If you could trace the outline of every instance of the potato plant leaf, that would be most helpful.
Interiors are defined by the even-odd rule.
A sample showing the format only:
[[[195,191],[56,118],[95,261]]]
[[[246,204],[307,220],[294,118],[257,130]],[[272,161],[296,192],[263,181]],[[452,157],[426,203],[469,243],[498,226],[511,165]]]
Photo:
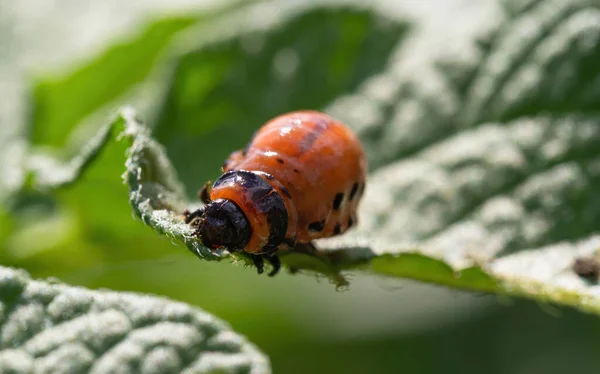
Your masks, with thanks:
[[[344,276],[348,270],[363,271],[378,275],[415,279],[468,290],[526,297],[578,307],[584,310],[599,312],[600,302],[593,294],[594,287],[574,274],[571,267],[575,256],[593,255],[596,249],[600,248],[600,238],[594,237],[571,244],[567,243],[532,249],[486,261],[478,258],[477,247],[471,252],[465,252],[464,257],[452,258],[452,251],[460,251],[460,243],[455,243],[457,248],[449,247],[444,251],[432,244],[428,247],[417,245],[395,245],[380,239],[368,239],[367,235],[359,230],[345,238],[324,240],[318,243],[320,248],[316,256],[298,253],[282,253],[282,261],[290,270],[316,272],[327,276],[338,286],[349,285]],[[111,126],[116,129],[114,137],[97,137],[106,141],[128,141],[130,145],[127,156],[124,178],[129,188],[131,207],[141,220],[160,234],[184,243],[190,251],[203,260],[221,260],[230,257],[227,251],[212,251],[202,246],[192,234],[192,229],[183,222],[182,211],[194,205],[186,201],[185,192],[161,145],[151,138],[148,128],[137,120],[132,108],[124,108]],[[545,256],[549,256],[553,261],[538,263]],[[381,197],[366,196],[367,201],[374,201]],[[107,129],[103,128],[99,134],[107,134]],[[101,151],[103,147],[93,147],[96,151]],[[82,161],[81,166],[90,165]],[[530,269],[537,270],[531,275]]]
[[[33,280],[23,272],[0,266],[0,373],[72,373],[76,372],[103,373],[109,372],[134,373],[270,373],[269,361],[261,352],[244,338],[231,330],[229,326],[205,312],[180,303],[147,295],[106,291],[94,291],[53,282]]]

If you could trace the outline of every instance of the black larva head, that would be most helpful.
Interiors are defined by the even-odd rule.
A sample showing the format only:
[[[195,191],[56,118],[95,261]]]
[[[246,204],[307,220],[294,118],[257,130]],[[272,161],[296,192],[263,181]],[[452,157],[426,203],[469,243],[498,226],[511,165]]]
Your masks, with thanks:
[[[243,249],[250,239],[252,232],[249,222],[240,208],[233,201],[225,199],[217,199],[205,206],[203,213],[198,223],[198,234],[200,239],[204,246],[215,249],[220,248],[226,248],[230,251],[235,251]]]

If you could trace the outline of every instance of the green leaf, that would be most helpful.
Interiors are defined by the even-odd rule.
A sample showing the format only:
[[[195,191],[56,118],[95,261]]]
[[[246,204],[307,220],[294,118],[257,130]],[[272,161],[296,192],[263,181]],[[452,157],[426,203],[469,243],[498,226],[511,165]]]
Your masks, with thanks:
[[[42,154],[32,154],[31,156],[29,172],[35,175],[35,181],[31,181],[37,188],[44,189],[54,189],[66,187],[75,182],[82,177],[81,173],[83,173],[91,163],[95,160],[103,146],[107,143],[111,136],[115,124],[111,123],[102,127],[95,136],[74,155],[69,160],[60,160],[48,155]]]
[[[9,213],[3,208],[5,207],[0,206],[0,247],[3,246],[4,242],[6,239],[10,234],[12,227],[12,220]]]
[[[163,148],[150,137],[148,128],[136,120],[134,112],[130,109],[126,109],[121,112],[121,120],[125,125],[125,130],[121,135],[130,139],[132,144],[128,152],[125,179],[129,188],[130,203],[135,213],[145,223],[161,234],[165,234],[173,238],[184,241],[188,248],[200,257],[209,260],[222,258],[223,251],[216,253],[201,245],[192,236],[193,229],[183,221],[183,212],[186,208],[184,188],[178,182],[176,173],[166,155]]]
[[[109,48],[90,59],[73,72],[43,74],[36,79],[32,92],[34,106],[30,123],[30,141],[35,144],[56,146],[63,145],[70,131],[80,122],[92,113],[102,108],[120,106],[133,97],[145,95],[148,88],[143,85],[154,72],[163,60],[167,59],[174,40],[184,30],[203,25],[207,21],[217,18],[231,8],[247,1],[243,0],[227,0],[218,5],[205,7],[202,11],[190,11],[150,22],[138,31],[120,40]]]
[[[50,76],[39,80],[33,91],[35,105],[31,137],[32,142],[37,144],[62,145],[71,129],[86,116],[123,94],[134,85],[143,82],[149,74],[161,53],[176,34],[180,31],[199,21],[204,15],[192,15],[170,18],[152,24],[145,30],[108,50],[77,71],[61,77]]]
[[[212,253],[195,242],[180,215],[189,206],[182,184],[191,192],[213,176],[228,153],[243,146],[253,130],[275,114],[304,107],[321,108],[346,122],[357,131],[367,150],[371,174],[359,214],[360,226],[339,238],[318,241],[318,255],[282,254],[283,264],[296,271],[312,270],[329,276],[337,285],[345,285],[347,271],[360,271],[397,278],[410,278],[465,289],[531,298],[573,306],[600,314],[596,283],[578,277],[571,268],[576,257],[593,256],[599,247],[600,195],[595,187],[600,185],[600,119],[596,110],[600,100],[598,59],[600,52],[600,5],[593,1],[509,2],[471,8],[464,29],[444,32],[417,16],[374,7],[354,8],[334,6],[263,4],[244,9],[179,39],[186,47],[172,57],[174,71],[165,78],[170,87],[157,117],[148,118],[156,140],[151,139],[147,129],[127,110],[122,116],[126,138],[133,142],[128,154],[126,177],[135,214],[158,232],[182,242],[197,256],[211,261],[230,257],[224,252]],[[247,16],[259,11],[279,17],[256,19]],[[460,20],[458,12],[444,19]]]
[[[270,373],[269,360],[254,346],[243,337],[233,332],[228,325],[203,311],[170,300],[138,294],[103,291],[95,291],[67,286],[59,283],[33,280],[24,272],[0,266],[0,372],[50,372],[55,373],[78,372],[102,373],[107,372],[138,373],[174,372],[197,373]]]

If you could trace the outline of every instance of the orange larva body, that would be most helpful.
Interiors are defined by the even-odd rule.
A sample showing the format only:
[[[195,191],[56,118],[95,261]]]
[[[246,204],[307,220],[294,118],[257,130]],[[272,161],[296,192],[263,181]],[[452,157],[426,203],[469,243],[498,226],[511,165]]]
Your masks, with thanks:
[[[296,239],[301,243],[342,233],[357,222],[356,211],[364,187],[367,168],[363,147],[358,139],[350,129],[326,114],[313,111],[304,111],[286,114],[273,119],[259,129],[245,150],[233,153],[225,164],[224,171],[238,169],[264,172],[274,176],[288,190],[297,213],[297,224],[292,223],[287,227],[297,226]],[[323,229],[315,227],[322,222]]]
[[[268,122],[257,131],[245,149],[232,153],[223,166],[223,175],[215,183],[209,193],[210,201],[231,201],[242,211],[251,229],[247,240],[240,249],[251,254],[270,254],[276,249],[291,248],[297,243],[308,243],[312,240],[341,234],[358,222],[356,211],[365,187],[367,165],[363,148],[355,134],[346,126],[326,114],[314,111],[300,111],[281,115]],[[232,222],[240,220],[228,219]]]

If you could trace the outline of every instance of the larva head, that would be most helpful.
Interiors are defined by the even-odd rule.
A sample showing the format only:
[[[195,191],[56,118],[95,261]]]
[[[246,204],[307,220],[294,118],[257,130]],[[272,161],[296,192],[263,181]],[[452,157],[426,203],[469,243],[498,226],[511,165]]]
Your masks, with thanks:
[[[232,201],[227,199],[218,199],[211,202],[204,207],[203,212],[197,224],[197,232],[200,239],[204,246],[214,249],[225,248],[232,252],[243,249],[247,244],[252,234],[252,230],[250,225],[242,210]]]
[[[251,232],[249,241],[244,235],[244,240],[236,244],[247,243],[242,249],[246,252],[256,254],[274,251],[283,241],[287,232],[289,218],[285,202],[282,197],[261,172],[241,170],[233,170],[225,173],[214,182],[209,196],[215,200],[205,208],[209,210],[215,209],[211,205],[223,200],[231,201],[234,206],[240,211],[248,224]],[[206,232],[205,236],[207,241],[211,240]],[[215,214],[214,213],[203,215],[207,217]],[[271,175],[269,180],[274,179]],[[210,237],[218,235],[216,233]]]

